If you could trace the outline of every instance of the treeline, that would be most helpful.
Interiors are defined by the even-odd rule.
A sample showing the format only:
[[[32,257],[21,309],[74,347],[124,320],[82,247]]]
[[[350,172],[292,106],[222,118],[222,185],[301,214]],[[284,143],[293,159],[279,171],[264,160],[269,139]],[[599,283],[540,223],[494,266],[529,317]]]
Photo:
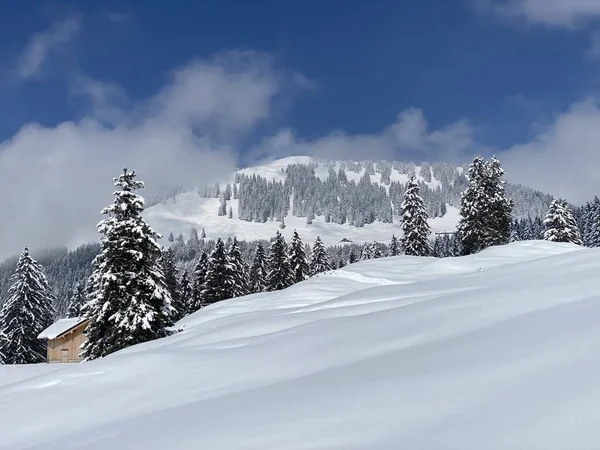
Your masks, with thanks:
[[[343,161],[338,163],[326,162],[288,165],[285,171],[286,177],[284,181],[270,180],[255,174],[251,175],[237,173],[233,184],[220,189],[218,185],[205,188],[199,191],[200,195],[220,198],[219,215],[227,215],[230,210],[226,204],[231,198],[238,199],[238,219],[255,222],[282,221],[289,211],[294,217],[305,217],[309,225],[316,216],[323,216],[325,221],[359,227],[378,221],[391,224],[394,215],[402,215],[401,205],[407,186],[407,180],[412,177],[418,180],[420,194],[430,218],[441,217],[446,214],[446,205],[459,207],[462,193],[468,185],[466,174],[468,167],[457,167],[447,164],[436,164],[422,163],[419,167],[412,163],[381,161],[369,161],[355,162]],[[518,219],[543,216],[552,200],[551,196],[520,185],[506,184],[507,193],[514,202],[512,213]],[[316,173],[320,163],[327,166],[327,176],[323,178]]]

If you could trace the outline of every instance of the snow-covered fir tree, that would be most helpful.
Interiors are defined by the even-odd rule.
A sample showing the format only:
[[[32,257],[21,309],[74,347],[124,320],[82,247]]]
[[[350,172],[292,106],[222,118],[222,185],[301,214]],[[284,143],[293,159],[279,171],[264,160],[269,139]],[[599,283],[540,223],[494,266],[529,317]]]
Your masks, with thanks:
[[[325,248],[319,236],[317,236],[310,255],[309,266],[311,276],[314,276],[320,273],[325,272],[332,269],[332,264]]]
[[[376,259],[381,258],[383,257],[383,253],[381,245],[377,242],[374,241],[374,242],[370,244],[370,253],[371,259]]]
[[[429,256],[431,252],[431,247],[429,241],[430,228],[427,222],[428,218],[428,214],[423,201],[419,193],[421,189],[413,176],[408,181],[407,187],[401,207],[402,211],[402,219],[401,226],[403,233],[401,241],[403,253],[412,256]]]
[[[69,307],[67,313],[67,318],[74,318],[81,317],[84,306],[86,302],[86,297],[84,285],[78,280],[74,285],[70,299]]]
[[[200,309],[206,305],[202,297],[208,264],[208,256],[205,250],[203,251],[200,256],[194,268],[194,274],[192,286],[192,297],[191,302],[188,306],[188,313],[190,314]]]
[[[143,182],[135,180],[135,172],[124,169],[123,173],[113,181],[116,187],[114,203],[101,211],[108,216],[99,223],[98,230],[102,235],[100,253],[94,261],[92,274],[88,280],[89,298],[83,315],[90,321],[86,330],[87,340],[83,346],[82,356],[87,360],[99,358],[132,345],[169,335],[167,327],[172,325],[171,317],[174,311],[159,260],[162,254],[161,248],[157,241],[161,236],[151,228],[142,216],[145,200],[134,191],[144,187]]]
[[[230,280],[226,250],[223,241],[219,238],[216,243],[215,247],[208,259],[207,269],[205,275],[202,294],[201,293],[202,301],[206,304],[210,304],[230,298],[230,288],[229,286]]]
[[[193,227],[190,232],[190,236],[188,239],[187,243],[188,247],[195,248],[199,248],[200,244],[197,229]]]
[[[462,196],[460,212],[461,216],[457,230],[460,237],[464,254],[471,254],[493,245],[500,245],[508,242],[510,234],[512,203],[505,195],[504,182],[502,178],[504,173],[499,162],[494,156],[489,164],[482,157],[477,156],[469,167],[469,185]]]
[[[172,247],[171,247],[163,251],[160,261],[161,266],[164,276],[166,287],[171,297],[171,305],[174,309],[171,320],[176,321],[180,319],[184,316],[186,310],[186,306],[179,295],[180,291],[177,276],[177,269],[175,265],[175,256]],[[192,236],[188,241],[188,245],[195,245],[193,238],[193,231]]]
[[[556,198],[551,202],[549,210],[544,220],[545,231],[543,236],[545,240],[557,242],[569,242],[579,245],[583,244],[580,233],[570,208],[566,200]]]
[[[372,259],[372,251],[370,243],[365,243],[362,247],[360,257],[360,261],[363,261],[367,260]]]
[[[187,271],[184,270],[179,280],[178,285],[178,296],[180,300],[181,304],[180,318],[184,317],[192,312],[193,298],[193,291],[191,281]]]
[[[389,256],[396,256],[400,254],[401,253],[400,244],[396,236],[392,235],[389,248]]]
[[[227,269],[228,273],[227,280],[227,288],[229,292],[229,298],[233,298],[249,294],[249,289],[247,280],[248,268],[246,263],[243,259],[240,250],[239,244],[235,236],[227,252]]]
[[[294,233],[290,243],[290,248],[289,261],[294,277],[294,282],[297,283],[307,279],[310,275],[310,271],[303,243],[296,230]]]
[[[348,264],[352,264],[356,262],[357,262],[356,252],[355,254],[355,252],[351,250],[348,257]]]
[[[53,304],[54,298],[46,277],[40,264],[29,255],[28,248],[25,248],[19,258],[16,270],[10,279],[9,298],[0,310],[0,362],[7,364],[32,364],[45,362],[47,357],[45,343],[38,339],[38,335],[52,323],[54,313]]]
[[[265,281],[265,291],[275,291],[284,289],[294,284],[294,277],[288,259],[288,249],[284,238],[278,230],[276,235],[270,246],[266,264],[267,273]]]
[[[256,293],[265,291],[267,274],[266,265],[266,255],[262,243],[258,243],[255,250],[249,272],[249,283],[251,292]]]

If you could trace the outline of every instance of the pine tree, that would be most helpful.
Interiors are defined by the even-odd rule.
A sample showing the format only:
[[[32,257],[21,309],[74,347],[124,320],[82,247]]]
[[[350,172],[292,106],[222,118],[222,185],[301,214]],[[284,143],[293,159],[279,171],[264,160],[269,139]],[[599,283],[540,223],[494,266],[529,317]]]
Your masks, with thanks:
[[[89,322],[86,332],[88,339],[83,346],[82,356],[87,360],[99,358],[132,345],[169,335],[167,328],[172,324],[171,316],[174,311],[159,260],[162,254],[160,246],[157,241],[160,237],[147,223],[142,216],[145,200],[133,191],[144,187],[143,182],[135,180],[136,172],[125,169],[115,181],[116,189],[114,203],[101,211],[108,216],[99,223],[98,230],[103,236],[101,240],[101,251],[94,261],[92,274],[88,280],[89,298],[84,313]]]
[[[197,263],[194,268],[194,276],[192,288],[192,300],[188,307],[188,315],[200,309],[206,305],[202,297],[208,264],[208,254],[203,250]]]
[[[207,267],[203,289],[201,296],[202,300],[205,304],[210,304],[230,298],[229,277],[227,263],[227,257],[223,241],[219,238],[216,243],[215,247],[208,259]]]
[[[506,198],[504,190],[503,171],[498,160],[494,157],[490,163],[485,162],[482,157],[476,156],[469,168],[469,185],[462,195],[460,212],[461,216],[457,229],[462,245],[463,254],[471,254],[493,245],[500,245],[509,242],[512,202]]]
[[[569,242],[579,245],[583,244],[580,233],[572,213],[566,200],[555,197],[550,205],[549,210],[544,220],[545,231],[543,236],[545,240],[557,242]]]
[[[293,284],[293,274],[289,264],[287,245],[284,238],[278,230],[275,238],[272,242],[269,248],[269,252],[266,263],[267,273],[265,284],[265,291],[275,291],[287,288]]]
[[[310,269],[310,275],[314,276],[320,273],[325,272],[332,269],[332,265],[329,257],[321,240],[319,236],[317,236],[315,243],[314,243],[310,257],[309,267]]]
[[[194,302],[193,295],[193,290],[191,285],[190,278],[187,271],[184,270],[182,275],[178,283],[178,296],[182,305],[179,319],[184,317],[189,314],[193,313],[192,306]]]
[[[246,264],[242,257],[237,238],[234,238],[227,252],[227,287],[229,291],[229,298],[233,298],[249,294],[249,289],[247,281],[247,277],[248,269]]]
[[[81,317],[83,308],[86,302],[86,298],[85,291],[84,287],[82,283],[78,281],[75,284],[72,290],[69,306],[67,313],[67,318],[72,318]]]
[[[233,218],[233,214],[232,207],[229,207],[228,212],[228,218],[231,219]]]
[[[250,291],[256,293],[265,291],[267,274],[266,267],[266,259],[263,244],[258,243],[255,250],[249,274]]]
[[[420,188],[414,177],[410,177],[401,207],[402,211],[402,222],[401,224],[403,235],[401,240],[403,253],[407,255],[416,256],[429,256],[432,250],[429,240],[430,229],[427,222],[428,216],[427,210],[423,201],[420,195]]]
[[[400,254],[400,246],[398,240],[394,234],[391,239],[390,245],[389,248],[389,256],[396,256]]]
[[[372,259],[372,249],[370,244],[368,243],[367,243],[363,245],[360,257],[360,260],[363,261]]]
[[[171,305],[174,309],[171,320],[176,321],[182,318],[186,311],[186,306],[183,302],[180,296],[179,285],[177,279],[177,270],[175,264],[175,256],[172,248],[168,248],[167,250],[163,250],[160,262],[164,276],[165,284],[171,298]]]
[[[175,240],[172,232],[170,232],[168,236],[168,242],[173,243]]]
[[[370,245],[371,251],[370,249],[371,254],[371,258],[374,259],[382,258],[383,257],[383,253],[381,247],[378,242],[374,242]]]
[[[488,184],[490,202],[489,206],[488,235],[486,241],[486,246],[504,245],[508,243],[510,235],[510,231],[512,220],[512,216],[513,202],[506,197],[505,188],[505,182],[503,179],[504,171],[501,167],[499,160],[494,155],[488,164],[489,180],[489,186]]]
[[[45,343],[37,338],[40,333],[52,323],[54,313],[53,306],[54,297],[49,286],[41,265],[30,256],[27,246],[19,258],[15,272],[10,278],[9,297],[0,310],[0,356],[3,364],[29,364],[45,362],[47,357]]]
[[[308,278],[310,274],[309,268],[305,251],[304,250],[304,246],[300,237],[295,230],[293,236],[290,242],[290,248],[289,261],[294,277],[294,283],[300,282]]]
[[[206,234],[204,226],[201,231],[201,239],[205,239],[206,238]]]
[[[349,254],[348,260],[348,264],[352,264],[356,262],[357,260],[355,252],[352,249]]]
[[[191,249],[196,249],[200,248],[200,243],[197,230],[194,226],[190,232],[190,236],[187,242],[188,247],[193,248]]]

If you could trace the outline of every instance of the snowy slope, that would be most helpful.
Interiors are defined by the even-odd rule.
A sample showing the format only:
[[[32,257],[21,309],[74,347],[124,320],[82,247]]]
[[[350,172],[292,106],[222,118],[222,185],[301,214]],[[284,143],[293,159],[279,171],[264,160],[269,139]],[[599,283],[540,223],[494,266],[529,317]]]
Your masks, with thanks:
[[[82,364],[0,387],[0,449],[20,450],[115,449],[346,449],[595,449],[600,438],[600,377],[600,285],[596,282],[600,266],[600,251],[562,244],[523,242],[490,249],[470,257],[442,259],[398,257],[360,262],[277,293],[259,294],[216,304],[180,321],[185,331],[169,338],[134,347],[98,361]]]
[[[177,195],[175,202],[171,200],[164,204],[156,205],[146,211],[144,216],[152,226],[164,235],[172,231],[176,237],[181,232],[186,239],[193,226],[200,230],[204,227],[208,239],[224,238],[236,236],[243,240],[270,239],[279,230],[288,240],[296,229],[304,241],[312,244],[318,235],[326,245],[334,245],[344,238],[360,243],[376,241],[388,243],[394,233],[397,237],[401,234],[399,217],[394,217],[394,223],[375,222],[360,228],[346,224],[326,223],[324,216],[317,216],[311,225],[306,225],[306,217],[295,217],[290,214],[285,217],[286,229],[279,229],[279,222],[250,222],[237,219],[238,200],[233,199],[227,202],[233,212],[233,219],[216,215],[220,201],[215,198],[202,198],[195,191]],[[459,218],[459,210],[449,205],[447,214],[442,218],[429,219],[429,223],[433,232],[454,230]]]
[[[224,238],[236,236],[240,239],[252,240],[257,239],[271,239],[279,228],[279,222],[258,223],[238,220],[238,201],[234,199],[227,202],[227,206],[232,208],[233,218],[217,215],[219,200],[215,198],[203,198],[193,191],[177,195],[175,199],[151,207],[145,213],[146,218],[161,234],[166,235],[171,232],[176,236],[181,232],[186,239],[192,228],[205,228],[208,239]],[[393,234],[400,235],[400,218],[396,215],[392,223],[375,222],[359,228],[347,224],[325,223],[325,216],[317,216],[311,225],[306,225],[306,217],[293,217],[290,212],[285,218],[286,228],[282,232],[286,238],[290,238],[295,228],[305,241],[311,243],[319,236],[326,245],[336,245],[344,238],[360,243],[376,241],[388,243]],[[317,160],[306,156],[295,156],[281,159],[262,165],[237,171],[247,175],[255,174],[269,180],[284,181],[286,177],[285,169],[291,164],[319,164],[315,171],[316,175],[322,179],[327,179],[330,162]],[[431,219],[429,223],[433,232],[441,232],[454,231],[459,219],[458,209],[448,205],[446,215],[442,218]],[[407,182],[409,177],[393,169],[390,177],[391,181]],[[359,181],[365,170],[359,172],[345,171],[349,180]],[[387,188],[390,187],[380,182],[382,174],[376,173],[371,176],[371,181]],[[432,189],[442,184],[433,177],[431,182],[426,182]],[[230,179],[221,181],[222,186],[234,182],[235,173]],[[421,169],[417,166],[416,173],[418,181],[425,181],[420,174]],[[340,162],[334,163],[335,171],[339,170]]]

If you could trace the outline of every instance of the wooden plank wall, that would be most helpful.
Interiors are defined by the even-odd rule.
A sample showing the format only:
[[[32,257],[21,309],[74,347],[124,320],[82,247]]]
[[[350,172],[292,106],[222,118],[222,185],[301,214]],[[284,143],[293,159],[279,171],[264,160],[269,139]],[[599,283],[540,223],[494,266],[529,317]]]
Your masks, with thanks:
[[[63,349],[66,349],[67,357],[67,362],[78,362],[82,360],[79,357],[80,349],[81,345],[86,341],[86,337],[84,333],[86,327],[86,323],[83,323],[58,339],[49,339],[47,344],[48,346],[48,363],[57,363],[64,362],[62,358]]]

